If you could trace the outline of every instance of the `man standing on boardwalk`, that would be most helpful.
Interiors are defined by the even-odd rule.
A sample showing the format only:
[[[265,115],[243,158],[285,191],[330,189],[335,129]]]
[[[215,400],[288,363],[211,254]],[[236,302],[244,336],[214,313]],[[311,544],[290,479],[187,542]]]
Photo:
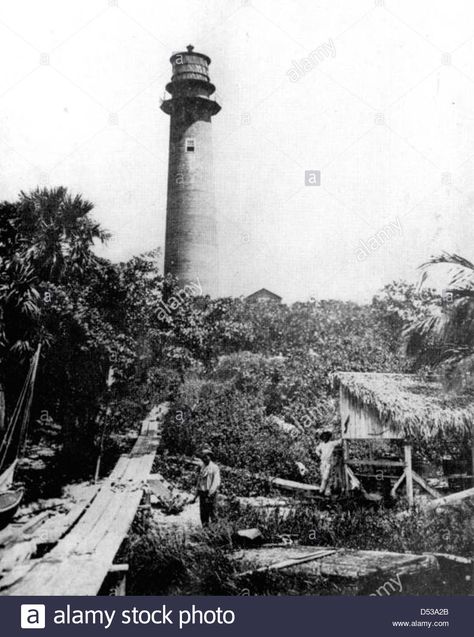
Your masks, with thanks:
[[[207,527],[210,522],[216,522],[216,501],[217,491],[221,483],[219,467],[212,460],[213,455],[212,450],[208,447],[204,447],[199,454],[202,460],[197,479],[197,485],[195,501],[199,498],[200,506],[200,516],[203,527]]]

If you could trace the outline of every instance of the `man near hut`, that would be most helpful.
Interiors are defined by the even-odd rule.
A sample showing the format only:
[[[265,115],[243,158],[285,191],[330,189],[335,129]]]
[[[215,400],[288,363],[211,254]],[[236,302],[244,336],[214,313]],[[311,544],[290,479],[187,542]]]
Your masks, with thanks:
[[[221,483],[219,466],[212,461],[213,453],[209,447],[205,446],[201,451],[199,456],[202,461],[197,477],[195,502],[199,497],[200,509],[200,515],[202,526],[207,527],[210,522],[216,522],[216,504],[217,492]]]
[[[341,439],[332,439],[333,434],[331,430],[325,428],[320,435],[320,441],[316,448],[316,454],[320,460],[320,470],[321,476],[320,493],[326,496],[330,496],[333,489],[339,489],[342,483],[341,466]]]

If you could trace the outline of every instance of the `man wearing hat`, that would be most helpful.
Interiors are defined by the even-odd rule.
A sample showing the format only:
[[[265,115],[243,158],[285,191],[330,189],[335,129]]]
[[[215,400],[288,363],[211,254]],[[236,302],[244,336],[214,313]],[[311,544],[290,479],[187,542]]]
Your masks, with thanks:
[[[200,516],[203,527],[209,526],[209,522],[216,522],[216,499],[217,491],[220,485],[220,471],[218,466],[212,461],[213,451],[206,445],[201,451],[199,455],[202,460],[202,464],[199,470],[197,480],[195,502],[199,497],[200,507]]]

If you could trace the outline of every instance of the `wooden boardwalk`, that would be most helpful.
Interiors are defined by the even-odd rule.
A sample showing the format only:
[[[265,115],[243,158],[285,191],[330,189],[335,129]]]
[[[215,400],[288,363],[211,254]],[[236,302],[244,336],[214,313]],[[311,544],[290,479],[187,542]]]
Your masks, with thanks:
[[[12,570],[0,583],[3,595],[97,595],[113,563],[115,556],[127,534],[143,495],[143,489],[151,471],[160,435],[160,422],[167,410],[167,403],[154,409],[142,425],[141,432],[130,454],[121,456],[111,475],[105,480],[98,493],[84,513],[53,549],[41,558],[29,560]]]

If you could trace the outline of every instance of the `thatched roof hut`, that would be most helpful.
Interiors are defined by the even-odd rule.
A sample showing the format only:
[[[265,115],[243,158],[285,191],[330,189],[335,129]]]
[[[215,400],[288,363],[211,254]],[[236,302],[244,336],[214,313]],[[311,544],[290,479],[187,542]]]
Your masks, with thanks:
[[[340,372],[333,375],[334,384],[340,387],[341,397],[341,415],[342,423],[346,422],[346,415],[350,415],[350,431],[344,432],[347,438],[358,438],[377,437],[382,438],[429,437],[441,432],[471,432],[474,421],[474,396],[470,394],[456,394],[446,391],[439,382],[428,382],[410,374],[365,373],[357,372]]]

